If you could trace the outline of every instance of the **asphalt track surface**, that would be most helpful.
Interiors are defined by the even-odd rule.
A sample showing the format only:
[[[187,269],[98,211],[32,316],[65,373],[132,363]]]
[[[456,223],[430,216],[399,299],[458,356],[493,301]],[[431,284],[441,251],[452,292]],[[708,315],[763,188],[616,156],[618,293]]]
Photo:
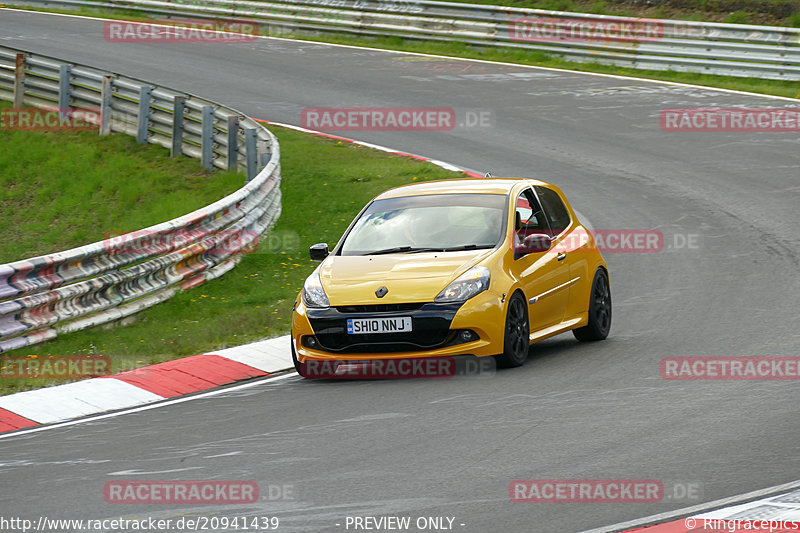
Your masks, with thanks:
[[[0,43],[121,72],[221,101],[258,118],[298,125],[304,107],[448,107],[491,112],[493,126],[440,132],[350,132],[345,135],[496,174],[540,177],[557,183],[595,228],[656,228],[665,234],[665,250],[656,254],[609,254],[615,317],[611,337],[603,343],[578,344],[569,333],[535,345],[525,367],[482,377],[430,380],[308,382],[295,377],[166,407],[0,441],[0,516],[102,518],[121,516],[246,515],[279,516],[282,531],[344,531],[346,516],[452,516],[457,531],[576,532],[799,479],[799,390],[793,381],[665,381],[659,377],[659,359],[668,356],[715,355],[799,355],[800,259],[800,154],[798,133],[667,133],[658,126],[662,108],[723,106],[788,107],[786,101],[650,82],[275,40],[236,44],[112,44],[104,41],[101,21],[1,11]],[[103,483],[121,479],[244,479],[257,481],[266,496],[268,485],[292,485],[295,498],[241,506],[124,506],[104,503]],[[701,485],[702,500],[625,504],[510,503],[507,488],[512,479],[649,479]],[[675,248],[686,235],[698,235],[694,249]]]

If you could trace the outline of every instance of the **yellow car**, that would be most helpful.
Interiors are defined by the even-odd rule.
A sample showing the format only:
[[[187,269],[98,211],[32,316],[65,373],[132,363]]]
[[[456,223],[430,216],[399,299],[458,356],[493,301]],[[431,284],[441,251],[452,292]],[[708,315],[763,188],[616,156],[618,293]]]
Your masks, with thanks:
[[[341,362],[470,355],[495,357],[498,366],[511,367],[525,363],[531,343],[571,330],[579,341],[605,340],[610,330],[612,310],[608,269],[589,231],[582,225],[559,188],[540,180],[507,178],[469,178],[413,184],[385,191],[370,202],[356,217],[332,251],[323,243],[310,247],[311,258],[322,262],[305,282],[292,310],[292,354],[297,372],[305,377],[332,377]],[[307,366],[316,366],[312,376]]]

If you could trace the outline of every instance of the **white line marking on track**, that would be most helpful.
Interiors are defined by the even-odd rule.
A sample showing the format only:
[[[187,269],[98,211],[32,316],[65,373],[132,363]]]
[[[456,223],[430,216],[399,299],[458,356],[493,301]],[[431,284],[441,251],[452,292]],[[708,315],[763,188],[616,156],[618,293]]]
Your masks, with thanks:
[[[214,455],[206,456],[202,457],[204,458],[215,458],[233,456],[239,455],[243,452],[239,451],[235,451],[231,452]]]
[[[144,475],[151,475],[158,474],[179,472],[191,470],[203,469],[205,467],[187,467],[183,468],[173,469],[156,471],[132,470],[126,470],[110,472],[105,475],[112,476],[121,476]]]
[[[462,167],[446,162],[392,148],[355,139],[341,137],[333,134],[333,137],[338,137],[354,144],[389,153],[407,156],[427,162],[450,171],[480,174],[481,173],[473,169]],[[331,138],[331,134],[321,131],[313,130],[290,124],[271,121],[264,119],[254,119],[261,122],[265,122],[269,125],[273,125],[324,137]]]

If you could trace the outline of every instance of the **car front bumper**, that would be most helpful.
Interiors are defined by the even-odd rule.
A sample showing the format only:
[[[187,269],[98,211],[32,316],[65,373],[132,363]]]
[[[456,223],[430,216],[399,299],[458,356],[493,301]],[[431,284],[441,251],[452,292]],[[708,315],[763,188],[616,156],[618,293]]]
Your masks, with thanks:
[[[336,306],[323,309],[307,308],[299,297],[296,303],[292,323],[292,341],[298,361],[319,360],[353,361],[371,359],[390,359],[468,355],[483,356],[499,354],[503,351],[504,309],[501,297],[488,290],[465,302],[442,304],[434,302],[347,306]],[[347,319],[352,318],[392,318],[412,317],[412,332],[347,334]],[[460,334],[464,331],[472,332],[473,340],[464,341]]]

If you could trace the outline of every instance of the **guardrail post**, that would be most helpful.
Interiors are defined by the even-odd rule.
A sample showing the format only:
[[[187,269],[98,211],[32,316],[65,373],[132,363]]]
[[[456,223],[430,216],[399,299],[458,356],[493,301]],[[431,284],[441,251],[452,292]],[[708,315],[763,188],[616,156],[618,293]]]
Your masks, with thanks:
[[[245,144],[247,168],[247,181],[252,180],[257,175],[258,171],[257,140],[257,131],[254,129],[245,129]]]
[[[18,108],[22,107],[24,105],[25,75],[25,53],[18,53],[16,57],[14,86],[13,90],[14,94],[13,99],[13,107]]]
[[[202,121],[201,152],[201,165],[211,172],[213,167],[214,117],[214,111],[212,106],[204,106],[202,109]]]
[[[186,97],[182,96],[175,96],[173,103],[173,117],[172,138],[171,157],[179,157],[182,153],[182,149],[184,125],[184,114]]]
[[[227,129],[228,133],[227,140],[227,145],[228,149],[227,156],[227,166],[228,170],[236,171],[238,164],[238,139],[239,117],[235,116],[229,116],[227,120]]]
[[[112,104],[113,78],[112,76],[103,76],[101,90],[101,121],[99,134],[103,136],[111,134]]]
[[[68,108],[70,107],[71,71],[71,65],[61,65],[59,72],[59,117],[69,113]]]
[[[260,166],[262,168],[268,164],[272,156],[269,143],[266,139],[258,139],[258,152],[260,155]]]
[[[137,122],[137,143],[142,144],[147,143],[149,126],[151,92],[152,94],[152,87],[142,86],[144,87],[140,87],[139,104]]]

